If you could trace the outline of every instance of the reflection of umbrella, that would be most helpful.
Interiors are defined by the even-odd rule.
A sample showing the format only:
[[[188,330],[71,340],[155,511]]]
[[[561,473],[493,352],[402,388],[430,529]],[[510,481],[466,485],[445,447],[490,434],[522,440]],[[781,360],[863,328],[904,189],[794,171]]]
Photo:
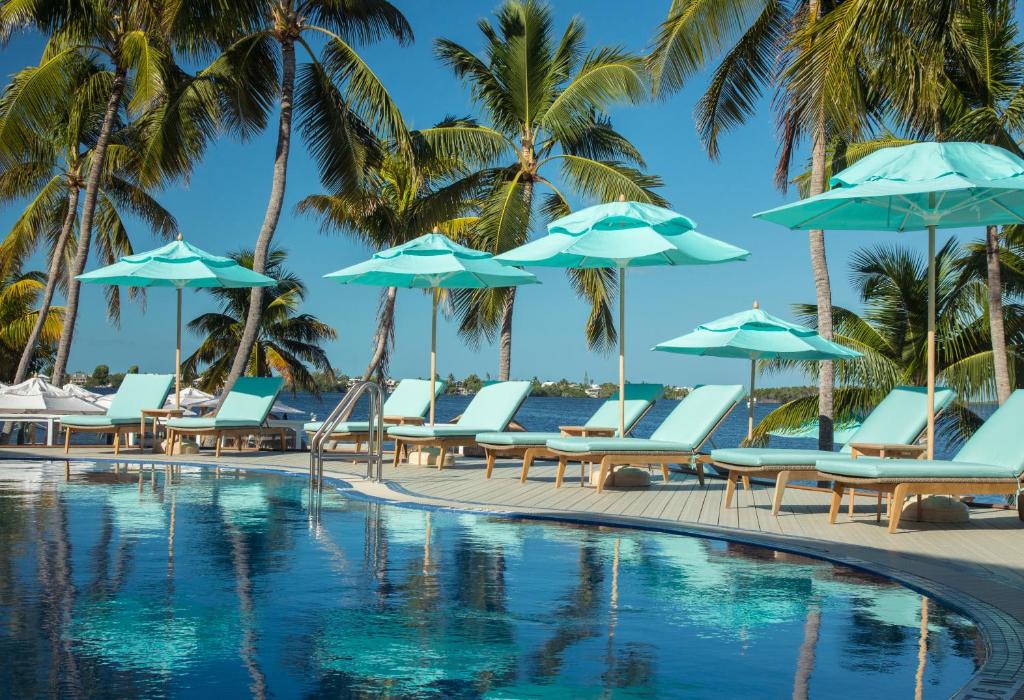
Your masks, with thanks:
[[[748,441],[753,437],[754,407],[754,391],[757,361],[767,359],[815,360],[842,360],[860,357],[859,353],[820,337],[814,330],[787,322],[760,310],[756,302],[753,309],[728,316],[699,326],[692,333],[655,345],[654,350],[692,355],[737,358],[749,358],[751,362],[750,381],[750,398],[748,402]]]
[[[176,241],[151,251],[123,257],[117,263],[77,276],[78,280],[87,283],[134,287],[174,287],[177,291],[177,339],[175,361],[175,407],[180,407],[181,325],[183,288],[208,288],[215,287],[238,288],[272,286],[277,283],[272,279],[245,267],[230,258],[212,255],[183,241],[180,233]]]
[[[95,404],[73,395],[37,377],[35,377],[18,384],[0,389],[0,412],[5,413],[73,414],[102,414],[105,410]]]
[[[935,315],[935,229],[1024,223],[1024,160],[999,147],[975,143],[922,143],[876,151],[830,179],[831,190],[754,216],[795,229],[887,230],[892,231],[928,229],[928,278],[929,300],[928,337],[928,388],[929,402],[927,440],[928,459],[934,458]]]
[[[471,249],[454,242],[436,231],[425,235],[406,243],[374,254],[371,259],[324,276],[342,283],[353,283],[373,286],[433,289],[430,376],[431,386],[436,380],[436,326],[439,289],[479,289],[508,287],[537,283],[536,277],[529,273],[497,263],[489,253]],[[430,424],[435,422],[435,396],[431,392],[430,405]]]
[[[698,233],[692,220],[668,209],[637,202],[627,202],[620,196],[620,201],[588,207],[548,224],[549,234],[498,256],[498,260],[511,265],[530,265],[567,268],[614,268],[619,270],[619,357],[620,412],[619,434],[625,434],[625,374],[624,363],[625,267],[664,265],[704,265],[745,259],[750,254],[744,250]]]

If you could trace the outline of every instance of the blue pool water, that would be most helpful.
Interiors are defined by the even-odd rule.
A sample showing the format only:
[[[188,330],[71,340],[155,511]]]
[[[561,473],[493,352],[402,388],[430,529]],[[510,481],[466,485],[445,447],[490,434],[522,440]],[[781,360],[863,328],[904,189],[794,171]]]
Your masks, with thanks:
[[[183,469],[180,474],[74,462],[66,480],[64,462],[32,463],[1,461],[0,471],[0,693],[6,696],[183,697],[594,698],[753,697],[948,697],[965,682],[981,660],[982,643],[970,621],[911,590],[862,572],[764,549],[677,535],[500,519],[495,517],[413,509],[351,497],[342,490],[326,495],[319,524],[310,524],[305,479],[281,474]]]

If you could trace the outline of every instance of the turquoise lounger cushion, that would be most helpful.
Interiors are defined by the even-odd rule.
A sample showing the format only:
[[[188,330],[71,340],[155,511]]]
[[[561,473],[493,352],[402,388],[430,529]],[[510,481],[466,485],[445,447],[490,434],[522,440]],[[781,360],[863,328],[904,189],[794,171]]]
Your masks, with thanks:
[[[408,417],[419,417],[424,415],[429,409],[431,395],[430,390],[430,381],[418,379],[403,379],[385,401],[382,408],[383,415],[387,416]],[[435,397],[445,389],[445,381],[435,381],[434,390]]]
[[[828,474],[858,478],[875,478],[888,479],[911,478],[921,479],[934,478],[956,479],[987,478],[1014,478],[1019,475],[1019,471],[1009,466],[946,460],[885,459],[867,458],[857,459],[827,459],[817,461],[817,470]]]
[[[836,458],[838,453],[828,451],[772,448],[730,448],[712,450],[710,454],[713,460],[726,464],[751,467],[794,466],[813,468],[818,460]]]
[[[140,420],[142,409],[159,409],[163,407],[171,391],[174,381],[174,375],[140,374],[128,374],[124,378],[111,402],[106,414],[108,418]]]
[[[887,395],[864,420],[861,426],[851,437],[848,444],[840,450],[845,453],[850,453],[849,443],[877,443],[910,444],[914,442],[925,428],[927,421],[927,391],[926,387],[896,386]],[[947,388],[937,388],[935,392],[935,411],[939,412],[945,409],[955,398],[955,392]]]
[[[473,398],[462,414],[459,423],[465,426],[476,426],[476,432],[489,432],[504,431],[531,390],[533,384],[528,381],[507,381],[484,386]]]
[[[662,396],[664,389],[662,384],[628,384],[625,386],[624,423],[628,433],[634,425],[644,414],[654,402]],[[619,424],[619,401],[618,394],[616,393],[607,399],[585,423],[586,427],[594,427],[617,428]]]
[[[685,449],[695,449],[704,441],[718,423],[736,404],[744,395],[744,388],[740,385],[703,385],[695,388],[689,392],[663,421],[651,436],[651,440],[676,442],[687,447]]]
[[[188,430],[210,429],[223,428],[246,427],[259,428],[262,424],[262,420],[258,421],[238,419],[222,419],[215,417],[186,417],[167,420],[167,425],[173,428]]]
[[[634,438],[602,438],[570,437],[549,440],[546,444],[551,449],[559,451],[585,454],[590,453],[603,453],[624,452],[633,453],[656,452],[680,453],[688,452],[693,448],[688,444],[662,440]]]
[[[116,425],[131,425],[138,426],[140,422],[140,417],[130,418],[117,418],[104,415],[70,415],[61,417],[62,425],[74,427],[112,427]]]
[[[241,421],[245,424],[251,423],[262,424],[267,417],[283,384],[283,379],[279,377],[239,377],[215,415],[219,425],[228,421]]]
[[[978,463],[1008,467],[1017,475],[1024,474],[1024,440],[1019,432],[1024,424],[1024,390],[1018,389],[986,420],[963,446],[954,458],[955,462]]]
[[[364,433],[369,431],[369,423],[366,421],[344,421],[336,425],[333,434],[360,433]],[[314,433],[322,427],[323,421],[305,423],[303,427],[304,432]]]
[[[505,432],[489,432],[476,434],[476,442],[483,445],[516,446],[544,446],[548,440],[562,438],[561,432],[539,432],[507,431]]]
[[[482,431],[480,427],[463,426],[459,424],[437,424],[433,426],[423,426],[405,425],[389,427],[388,436],[418,438],[445,437],[474,437]]]

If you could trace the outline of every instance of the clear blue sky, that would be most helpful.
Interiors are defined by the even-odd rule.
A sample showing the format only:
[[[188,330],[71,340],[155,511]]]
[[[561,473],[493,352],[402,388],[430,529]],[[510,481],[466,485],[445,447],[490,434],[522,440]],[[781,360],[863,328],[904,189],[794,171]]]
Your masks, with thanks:
[[[815,300],[805,235],[751,219],[751,214],[796,197],[781,194],[771,185],[778,145],[766,98],[760,117],[724,138],[720,162],[709,162],[696,135],[691,112],[706,80],[700,79],[666,102],[616,109],[614,125],[640,148],[651,171],[665,179],[663,193],[677,210],[698,221],[700,231],[750,250],[750,260],[724,266],[639,269],[629,272],[627,300],[627,377],[676,384],[746,381],[746,366],[735,360],[684,357],[647,351],[655,343],[687,332],[697,325],[749,306],[756,298],[767,311],[789,318],[791,304]],[[332,365],[349,374],[361,372],[368,360],[377,306],[377,289],[336,285],[320,276],[368,257],[372,252],[342,236],[321,236],[316,222],[293,215],[294,204],[306,195],[321,191],[316,172],[300,141],[291,156],[286,205],[274,242],[290,252],[290,265],[309,285],[305,310],[336,327],[340,338],[327,348]],[[187,240],[217,254],[253,244],[263,216],[270,185],[275,136],[271,130],[246,144],[224,138],[215,145],[188,183],[171,185],[158,198],[177,218]],[[473,114],[468,93],[433,56],[432,39],[443,35],[478,51],[482,43],[475,23],[499,4],[488,0],[451,0],[442,4],[395,0],[412,24],[417,40],[409,48],[387,43],[365,48],[362,53],[386,83],[412,127],[427,127],[447,114]],[[585,372],[596,380],[613,381],[617,371],[614,357],[588,352],[584,337],[587,308],[576,298],[560,270],[536,270],[544,285],[522,289],[516,307],[512,370],[515,377],[582,378]],[[102,288],[85,286],[70,368],[87,370],[106,362],[116,372],[136,363],[145,371],[171,371],[173,359],[173,293],[151,290],[145,311],[126,303],[120,328],[112,328],[105,319]],[[572,15],[581,14],[586,24],[588,44],[620,44],[643,52],[668,6],[668,0],[624,4],[617,0],[554,0],[556,26],[560,30]],[[391,371],[396,376],[423,376],[428,372],[429,300],[423,293],[403,289],[398,298],[397,344]],[[859,306],[848,282],[847,260],[853,250],[880,242],[905,241],[924,252],[923,235],[837,232],[826,237],[835,305]],[[439,330],[439,372],[497,374],[497,347],[466,348],[457,336],[455,322],[443,322]],[[16,38],[0,55],[0,72],[6,75],[39,60],[39,37]],[[185,320],[212,307],[204,293],[185,293]],[[130,231],[137,251],[159,244],[150,231],[136,223]],[[0,228],[8,229],[21,207],[0,209]],[[765,384],[793,383],[798,377],[767,377]],[[185,352],[193,350],[196,339],[186,337]],[[87,270],[98,266],[92,257]]]

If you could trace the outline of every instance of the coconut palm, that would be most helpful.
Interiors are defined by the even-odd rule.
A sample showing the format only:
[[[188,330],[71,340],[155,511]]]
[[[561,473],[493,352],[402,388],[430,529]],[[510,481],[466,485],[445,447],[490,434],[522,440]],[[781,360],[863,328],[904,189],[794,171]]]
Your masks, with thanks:
[[[621,195],[637,201],[665,204],[651,189],[662,184],[659,178],[643,173],[644,160],[636,148],[612,126],[608,113],[614,105],[643,101],[647,88],[643,59],[616,46],[584,50],[584,26],[578,18],[572,19],[559,38],[555,33],[549,6],[533,0],[508,0],[497,10],[495,24],[483,19],[478,23],[485,42],[481,56],[448,39],[435,40],[435,53],[468,87],[482,114],[483,125],[472,120],[453,120],[421,132],[425,141],[442,153],[451,153],[479,162],[478,177],[489,185],[481,196],[480,218],[469,239],[470,246],[497,254],[527,242],[536,215],[549,220],[570,212],[567,191],[584,198],[610,201]],[[455,292],[452,297],[464,337],[474,341],[497,332],[500,337],[499,379],[509,378],[515,289]],[[603,348],[612,346],[616,338],[609,305],[616,286],[610,271],[569,270],[574,289],[592,305],[586,333],[592,345]],[[539,186],[547,191],[542,200],[535,191]]]
[[[277,285],[268,288],[262,299],[261,325],[245,368],[246,373],[256,376],[270,376],[272,372],[283,376],[293,389],[318,393],[317,383],[310,369],[318,370],[333,378],[333,373],[321,343],[337,338],[335,330],[312,315],[297,313],[306,293],[306,288],[299,278],[284,267],[288,255],[282,249],[271,249],[265,273],[277,281]],[[182,363],[182,374],[188,380],[199,378],[199,387],[205,391],[214,392],[224,387],[244,329],[249,301],[248,289],[213,288],[206,290],[220,303],[220,311],[205,313],[194,319],[187,326],[190,332],[204,336],[197,350]],[[230,256],[243,267],[253,268],[255,253],[250,250],[243,250]]]
[[[70,267],[65,320],[53,370],[53,382],[62,382],[74,334],[79,300],[79,282],[74,278],[83,272],[88,258],[108,149],[118,121],[124,113],[138,113],[147,107],[162,90],[162,67],[165,55],[161,13],[153,11],[157,4],[135,0],[83,0],[70,5],[60,0],[37,0],[33,2],[6,0],[0,7],[0,38],[20,29],[34,29],[48,37],[41,61],[31,78],[23,81],[9,98],[9,107],[0,124],[0,164],[8,167],[30,149],[34,133],[46,127],[53,104],[72,89],[76,65],[84,58],[102,60],[107,70],[94,82],[93,89],[105,99],[105,107],[98,123],[85,183],[80,226],[75,255]]]
[[[357,189],[370,156],[368,144],[371,129],[404,144],[409,139],[400,112],[382,83],[354,48],[354,42],[370,43],[390,36],[402,43],[412,40],[412,30],[401,12],[386,0],[253,0],[243,35],[230,46],[219,63],[230,71],[229,82],[235,88],[225,95],[233,119],[250,131],[264,127],[274,108],[279,110],[277,141],[269,200],[253,253],[253,270],[265,274],[271,245],[283,205],[295,109],[307,144],[320,170],[321,182],[330,190]],[[226,380],[232,384],[249,366],[261,326],[263,288],[252,288],[243,334],[238,339],[237,351]],[[297,65],[296,49],[304,51],[309,62]],[[319,54],[312,48],[311,41],[325,42]]]
[[[51,106],[50,117],[45,126],[29,137],[29,152],[11,163],[0,176],[0,201],[27,197],[29,201],[0,246],[0,255],[24,259],[40,247],[48,250],[49,264],[35,324],[27,335],[13,379],[14,384],[27,379],[57,287],[67,291],[69,279],[62,274],[75,255],[79,201],[95,150],[95,139],[106,105],[95,85],[106,77],[104,68],[92,60],[82,59],[68,63],[75,76],[70,90]],[[133,252],[123,214],[130,214],[147,223],[158,235],[169,237],[176,231],[175,220],[138,181],[140,150],[135,133],[116,120],[96,200],[96,245],[104,265]],[[39,69],[31,66],[16,74],[0,100],[0,120],[4,119],[24,83],[34,80]],[[120,298],[118,287],[107,289],[109,317],[116,323],[119,318]]]
[[[861,360],[842,364],[838,376],[841,387],[836,392],[836,420],[846,421],[864,415],[898,384],[923,385],[927,377],[927,261],[906,247],[887,245],[858,251],[851,261],[851,279],[865,306],[862,314],[836,306],[836,341],[863,353]],[[936,358],[937,380],[955,390],[962,401],[940,424],[949,438],[964,437],[976,424],[976,417],[964,408],[968,401],[995,397],[994,363],[986,311],[987,296],[983,282],[962,273],[959,262],[963,253],[951,238],[936,254],[938,341]],[[813,399],[800,399],[784,404],[764,418],[755,431],[755,439],[764,439],[771,430],[798,428],[817,417]],[[1018,351],[1024,341],[1024,306],[1006,304],[1007,333],[1015,350],[1010,356],[1017,369],[1024,365],[1024,356]],[[815,305],[798,305],[795,311],[809,326],[817,322]],[[799,367],[813,375],[814,363],[775,362],[768,366],[772,369]]]
[[[23,272],[18,265],[5,261],[0,261],[0,378],[12,384],[22,351],[32,331],[39,325],[36,341],[37,346],[30,369],[38,371],[44,363],[51,361],[63,320],[63,311],[61,307],[49,306],[44,314],[38,308],[39,299],[45,288],[45,277],[42,273],[33,271]]]
[[[297,204],[297,211],[320,218],[322,232],[343,232],[377,250],[395,246],[408,241],[436,227],[451,236],[460,237],[476,219],[470,213],[478,186],[473,174],[465,175],[461,164],[456,160],[438,157],[414,132],[414,150],[407,151],[394,144],[387,149],[380,165],[368,174],[366,184],[357,191],[310,195]],[[386,377],[391,353],[394,347],[396,287],[382,289],[371,359],[363,375],[365,379],[376,377],[380,380]]]

